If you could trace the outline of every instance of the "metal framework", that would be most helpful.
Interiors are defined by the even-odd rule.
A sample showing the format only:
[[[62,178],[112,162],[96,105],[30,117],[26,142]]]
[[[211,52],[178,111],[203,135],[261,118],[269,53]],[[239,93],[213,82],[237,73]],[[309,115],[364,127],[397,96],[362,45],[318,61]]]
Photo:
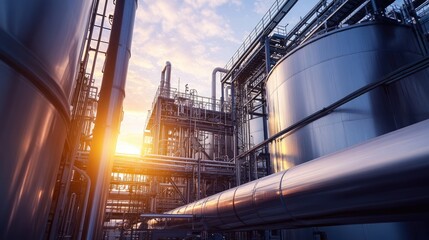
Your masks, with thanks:
[[[108,47],[114,8],[113,2],[107,0],[94,1],[84,48],[78,76],[71,104],[72,112],[71,126],[69,130],[57,178],[57,184],[54,193],[53,201],[50,218],[48,223],[47,232],[51,238],[57,238],[61,239],[81,235],[81,218],[85,201],[85,195],[86,189],[90,187],[87,177],[75,170],[76,167],[85,170],[87,165],[81,161],[81,151],[89,152],[96,115],[98,98],[106,52]]]
[[[304,43],[324,33],[343,27],[366,21],[381,20],[403,22],[410,22],[419,20],[423,23],[428,21],[424,17],[427,7],[427,1],[411,1],[402,9],[385,9],[395,1],[391,0],[321,0],[295,25],[287,32],[285,27],[277,26],[280,21],[294,5],[294,1],[276,1],[261,21],[234,55],[225,67],[228,71],[222,79],[223,86],[227,85],[231,87],[233,95],[232,109],[233,133],[235,145],[234,154],[234,160],[237,164],[237,185],[256,179],[264,175],[254,167],[263,165],[266,169],[266,174],[270,174],[269,155],[266,142],[262,144],[254,144],[250,122],[254,119],[262,118],[264,141],[268,138],[266,121],[267,111],[265,100],[265,80],[272,67],[284,56],[292,52]],[[420,44],[426,44],[423,39]],[[281,12],[276,14],[275,9]],[[421,28],[419,32],[425,32]],[[266,16],[277,16],[271,18]],[[421,26],[417,23],[415,27]]]
[[[216,103],[216,110],[212,109],[212,103],[210,98],[198,96],[196,89],[186,89],[185,92],[180,92],[173,88],[169,89],[159,88],[152,104],[152,110],[146,124],[145,141],[153,142],[153,148],[144,150],[155,154],[206,159],[219,159],[228,160],[228,147],[225,138],[232,135],[232,129],[231,114],[229,113],[230,106],[230,102]],[[216,135],[214,143],[209,142],[209,135]]]
[[[183,93],[164,83],[164,68],[160,86],[156,94],[146,123],[142,156],[116,156],[111,177],[105,217],[104,238],[127,237],[134,239],[152,239],[158,236],[170,236],[168,231],[149,231],[140,218],[141,213],[159,214],[241,184],[270,174],[270,164],[268,144],[271,140],[299,126],[293,126],[268,139],[267,110],[265,95],[265,81],[272,67],[282,58],[304,43],[319,35],[340,27],[385,16],[401,22],[419,18],[411,8],[407,13],[396,14],[396,10],[384,11],[394,0],[377,1],[365,0],[321,0],[289,31],[277,25],[295,4],[297,0],[277,0],[226,65],[227,72],[222,79],[222,92],[230,90],[231,97],[218,99],[207,98],[198,95],[196,90],[187,87]],[[81,234],[81,218],[86,206],[86,193],[91,183],[83,171],[86,170],[97,108],[99,79],[102,74],[109,36],[114,4],[108,0],[94,2],[92,17],[88,29],[87,39],[75,92],[72,101],[72,121],[62,159],[46,234],[53,238],[75,238]],[[409,4],[419,13],[426,13],[428,1],[413,1]],[[257,142],[251,126],[252,121],[262,125],[262,140]],[[242,232],[231,237],[241,238],[265,235],[259,232]],[[197,224],[192,230],[200,234],[202,230]],[[274,232],[266,232],[265,237],[269,238]],[[202,238],[208,238],[208,234],[203,232]],[[190,219],[196,223],[199,219]],[[427,59],[422,64],[427,65]]]
[[[413,7],[418,12],[425,12],[427,1],[411,1],[400,13],[397,9],[387,10],[385,9],[395,1],[389,0],[385,1],[343,0],[330,1],[322,0],[317,3],[289,32],[281,31],[285,28],[274,28],[281,19],[275,17],[267,23],[262,20],[262,26],[271,26],[267,28],[261,28],[259,24],[242,45],[225,67],[228,71],[222,80],[223,87],[228,86],[231,90],[232,99],[231,104],[231,118],[233,127],[234,155],[233,161],[236,165],[236,181],[237,185],[259,178],[269,172],[261,172],[258,166],[265,170],[269,169],[269,155],[267,147],[268,143],[288,132],[293,131],[321,116],[328,114],[339,105],[379,86],[401,79],[410,74],[427,68],[427,58],[396,71],[379,82],[358,90],[326,108],[291,126],[269,138],[267,134],[266,120],[267,112],[265,98],[265,87],[264,83],[272,67],[282,58],[304,43],[320,35],[347,25],[352,25],[360,22],[376,20],[401,22],[406,23],[418,21],[420,17],[413,14]],[[264,140],[255,144],[252,140],[252,134],[250,122],[261,117],[264,128]],[[177,210],[177,214],[191,213],[187,208],[198,209],[199,201],[194,204],[190,204]],[[249,237],[260,237],[259,233],[249,231],[244,233],[236,233],[235,237],[239,239]],[[279,6],[275,2],[273,9],[283,9],[293,1],[283,2],[284,6]],[[174,221],[179,226],[189,224],[189,220],[185,221]],[[192,222],[193,226],[198,225],[198,216],[194,215]],[[272,232],[266,232],[265,237],[269,239]],[[169,220],[167,219],[160,222],[167,225]],[[225,197],[223,204],[230,206]],[[276,15],[270,10],[268,16]],[[237,211],[235,203],[233,212]],[[234,191],[232,196],[236,196]]]

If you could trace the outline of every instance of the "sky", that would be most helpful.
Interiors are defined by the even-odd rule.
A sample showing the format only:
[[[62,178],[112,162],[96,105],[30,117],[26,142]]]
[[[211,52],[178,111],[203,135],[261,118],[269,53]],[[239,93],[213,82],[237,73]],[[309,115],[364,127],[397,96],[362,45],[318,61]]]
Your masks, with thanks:
[[[211,97],[211,74],[213,69],[217,67],[224,67],[247,36],[260,20],[275,0],[166,0],[138,0],[138,8],[136,13],[130,62],[128,70],[124,104],[124,116],[116,149],[117,153],[140,154],[145,122],[160,81],[161,72],[165,65],[166,60],[172,63],[171,87],[178,88],[183,92],[186,84],[192,89],[196,89],[199,96]],[[317,1],[313,0],[306,0],[297,2],[292,12],[286,16],[280,25],[292,26]]]

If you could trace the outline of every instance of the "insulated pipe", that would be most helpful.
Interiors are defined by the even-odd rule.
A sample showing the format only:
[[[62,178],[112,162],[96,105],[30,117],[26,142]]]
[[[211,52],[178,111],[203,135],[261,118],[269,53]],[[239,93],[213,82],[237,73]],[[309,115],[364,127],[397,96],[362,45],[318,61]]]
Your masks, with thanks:
[[[378,137],[358,145],[314,160],[289,169],[225,191],[201,200],[203,204],[201,211],[202,226],[206,226],[207,230],[243,230],[309,227],[328,225],[368,223],[376,222],[411,221],[427,220],[429,216],[429,146],[427,142],[429,135],[429,119],[421,122]],[[165,213],[168,214],[192,212],[197,204],[194,202]],[[170,229],[181,225],[187,227],[196,223],[171,220],[168,222]],[[152,220],[148,222],[151,227],[161,226],[164,222]]]
[[[122,105],[125,94],[125,86],[128,64],[131,53],[131,47],[132,35],[137,4],[137,0],[117,0],[114,15],[114,19],[107,54],[105,71],[103,78],[98,105],[97,114],[94,131],[94,136],[89,157],[87,171],[93,184],[91,189],[89,202],[85,220],[84,238],[89,239],[101,239],[104,217],[106,201],[115,148],[122,115]]]
[[[215,111],[216,111],[216,73],[218,72],[227,73],[228,71],[229,70],[219,67],[217,67],[213,69],[212,74],[212,110]],[[210,137],[211,145],[211,154],[210,154],[213,160],[215,157],[215,140],[214,133],[212,133]],[[221,88],[222,95],[224,90],[222,89]],[[222,106],[221,107],[222,109]]]
[[[164,85],[165,84],[166,93],[166,97],[170,97],[170,90],[171,74],[171,64],[168,60],[166,63],[165,70],[166,74],[165,72],[166,77],[165,81]]]
[[[194,218],[195,216],[191,214],[154,214],[148,213],[150,214],[142,214],[139,216],[143,219],[152,218]]]
[[[171,64],[168,60],[166,63],[166,64],[161,73],[160,94],[162,96],[169,97],[170,93],[171,72]]]
[[[216,111],[216,73],[218,72],[227,73],[228,71],[229,70],[219,67],[215,67],[217,68],[213,69],[212,76],[212,110],[215,111]],[[224,89],[220,90],[223,91],[223,90]]]

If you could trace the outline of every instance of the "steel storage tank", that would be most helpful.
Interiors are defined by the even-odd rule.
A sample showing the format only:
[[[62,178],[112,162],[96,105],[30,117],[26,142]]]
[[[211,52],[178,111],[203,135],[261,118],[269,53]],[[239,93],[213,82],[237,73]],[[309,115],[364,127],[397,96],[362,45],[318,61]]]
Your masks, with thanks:
[[[392,23],[380,23],[372,22],[345,28],[319,37],[305,44],[284,57],[280,63],[273,69],[267,81],[267,100],[269,111],[269,134],[273,135],[308,116],[324,108],[354,91],[371,83],[379,81],[384,76],[400,67],[422,58],[423,54],[416,38],[416,34],[411,27]],[[287,134],[270,144],[272,171],[278,172],[322,156],[335,152],[429,117],[429,89],[429,73],[425,70],[400,81],[371,91],[347,103],[328,115]],[[401,222],[324,227],[318,229],[333,239],[424,239],[425,234],[414,234],[418,232],[424,233],[428,223],[399,223]],[[291,236],[291,239],[307,239],[315,236],[312,229],[299,229],[297,230],[283,230],[283,234]]]
[[[52,196],[69,120],[70,98],[77,72],[91,5],[91,1],[75,1],[37,0],[32,1],[16,0],[0,1],[0,73],[2,77],[0,84],[0,143],[1,147],[0,156],[0,189],[2,196],[0,203],[0,239],[42,239],[48,218]]]
[[[273,69],[268,78],[266,84],[269,113],[269,134],[273,135],[342,98],[360,88],[377,81],[390,72],[404,65],[422,58],[423,54],[416,39],[416,35],[411,27],[392,23],[378,23],[372,22],[341,29],[322,36],[307,43],[289,54]],[[355,99],[340,107],[332,113],[286,135],[276,140],[270,146],[273,172],[277,172],[333,152],[419,121],[429,117],[429,92],[428,73],[424,71],[383,88],[378,88]]]

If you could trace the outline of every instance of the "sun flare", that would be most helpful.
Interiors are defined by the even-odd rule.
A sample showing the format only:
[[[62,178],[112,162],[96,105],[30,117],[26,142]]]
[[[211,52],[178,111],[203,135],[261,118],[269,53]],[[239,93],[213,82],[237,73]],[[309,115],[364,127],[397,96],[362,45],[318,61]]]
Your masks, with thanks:
[[[119,141],[118,140],[116,147],[116,153],[119,154],[139,155],[140,155],[140,147],[136,145],[127,142]]]

